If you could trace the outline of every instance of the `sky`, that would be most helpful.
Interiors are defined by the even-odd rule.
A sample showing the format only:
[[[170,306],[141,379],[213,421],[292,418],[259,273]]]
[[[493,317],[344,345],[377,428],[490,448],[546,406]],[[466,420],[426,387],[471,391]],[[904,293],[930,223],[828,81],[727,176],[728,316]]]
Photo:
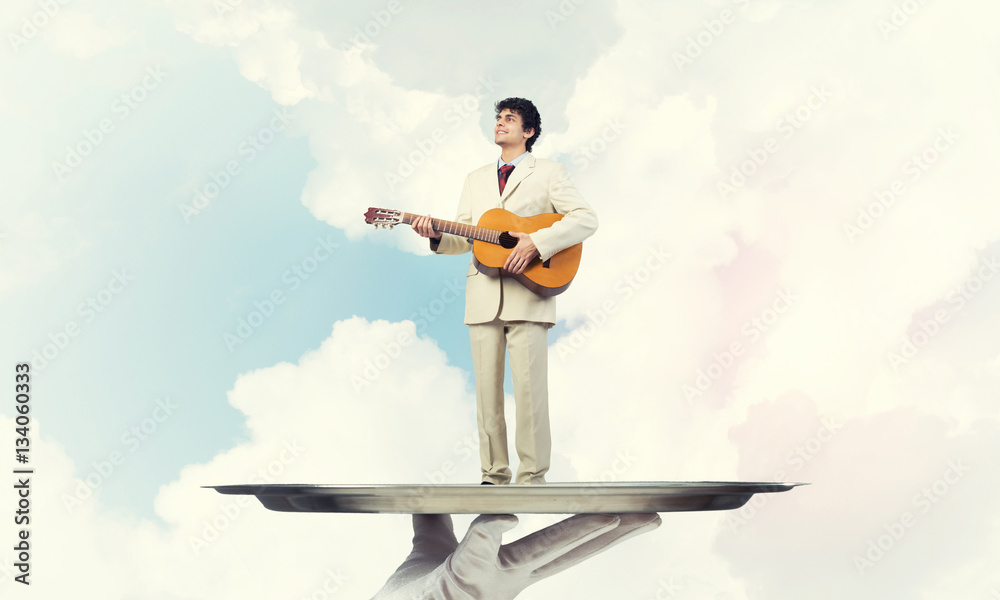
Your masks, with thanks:
[[[490,136],[496,99],[530,97],[543,117],[534,155],[562,162],[601,220],[572,287],[558,298],[559,323],[549,332],[553,481],[795,481],[811,485],[754,499],[739,511],[663,514],[662,526],[527,590],[518,597],[762,600],[846,598],[998,599],[1000,452],[1000,214],[994,164],[1000,132],[1000,45],[992,29],[1000,8],[988,2],[719,0],[704,2],[546,0],[499,5],[458,1],[152,0],[145,2],[16,0],[0,7],[0,121],[7,143],[0,145],[0,373],[0,457],[10,475],[0,490],[0,593],[3,597],[168,600],[244,598],[371,598],[410,550],[410,519],[399,515],[301,515],[270,512],[251,499],[220,495],[201,486],[246,483],[477,483],[474,387],[463,315],[466,256],[430,256],[426,242],[405,227],[376,231],[361,216],[371,206],[453,218],[465,174],[499,156]],[[17,411],[29,413],[30,587],[17,582]],[[560,519],[524,515],[511,540]],[[30,364],[29,401],[16,402],[18,364]],[[455,517],[459,538],[472,517]]]

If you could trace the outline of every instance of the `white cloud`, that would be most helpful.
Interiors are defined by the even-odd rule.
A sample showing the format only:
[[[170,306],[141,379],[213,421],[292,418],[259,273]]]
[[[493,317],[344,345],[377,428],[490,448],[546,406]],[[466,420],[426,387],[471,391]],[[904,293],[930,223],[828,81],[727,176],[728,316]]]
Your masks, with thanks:
[[[717,537],[717,549],[730,557],[736,574],[783,597],[794,597],[795,590],[812,589],[812,581],[822,580],[834,596],[875,597],[879,594],[917,596],[949,573],[967,574],[952,592],[965,596],[974,596],[987,575],[978,562],[983,555],[995,556],[998,548],[988,525],[996,521],[997,509],[981,492],[998,486],[996,472],[987,466],[996,451],[996,421],[982,419],[964,433],[955,432],[947,420],[923,415],[905,406],[865,419],[840,420],[819,415],[813,402],[801,395],[792,394],[751,407],[746,423],[732,429],[731,440],[741,449],[740,479],[772,478],[776,468],[813,484],[780,497],[773,497],[754,512],[735,513],[733,522]]]
[[[612,16],[592,2],[551,27],[540,7],[523,17],[527,30],[515,70],[482,34],[483,15],[472,9],[446,18],[410,5],[358,53],[341,46],[380,6],[346,6],[335,20],[317,3],[247,2],[220,15],[210,2],[167,2],[180,30],[202,44],[231,47],[241,73],[295,109],[317,164],[301,197],[314,215],[357,238],[369,231],[359,217],[369,205],[451,216],[464,173],[496,156],[483,130],[496,96],[525,95],[550,108],[538,153],[563,159],[601,218],[601,230],[586,245],[583,271],[559,305],[571,331],[553,342],[551,381],[557,479],[771,479],[783,474],[815,485],[769,498],[735,532],[731,514],[671,515],[660,529],[596,561],[594,571],[544,583],[523,597],[655,597],[664,580],[683,582],[677,597],[799,598],[821,581],[831,597],[873,597],[941,589],[944,581],[966,582],[953,595],[986,597],[997,552],[992,496],[998,482],[985,466],[996,451],[997,328],[995,278],[959,311],[947,299],[994,250],[1000,233],[995,177],[996,36],[988,36],[994,5],[925,4],[891,35],[878,29],[894,8],[861,3],[722,3],[678,8],[652,2],[621,2]],[[345,569],[356,596],[373,591],[407,547],[406,520],[376,517],[284,515],[242,505],[230,525],[231,502],[197,485],[239,482],[278,459],[280,481],[343,482],[419,480],[455,456],[473,421],[466,375],[451,367],[432,340],[416,340],[412,325],[354,320],[339,322],[329,340],[299,361],[246,374],[235,383],[229,401],[245,415],[250,441],[185,470],[156,500],[166,527],[103,515],[97,498],[69,516],[54,496],[39,496],[38,565],[68,565],[60,578],[38,583],[64,595],[91,581],[104,597],[217,597],[308,593],[328,569]],[[939,307],[949,308],[949,322],[899,371],[886,358]],[[855,560],[909,510],[917,520],[868,571],[859,574]],[[679,70],[675,57],[727,7],[738,19]],[[945,476],[956,460],[967,460],[972,469],[926,512],[912,498]],[[41,438],[38,456],[48,479],[71,487],[72,465],[53,443]],[[190,546],[217,518],[226,530],[197,558]],[[826,417],[844,426],[802,458]],[[398,232],[385,238],[406,251],[426,252],[417,236]],[[888,207],[873,204],[897,179],[905,188]],[[294,462],[279,463],[287,442],[307,448]],[[451,27],[448,43],[430,44],[432,27]],[[475,458],[463,454],[462,474],[475,479]],[[97,576],[108,571],[128,574],[109,584]],[[795,298],[779,311],[781,293]],[[956,132],[945,149],[942,130]]]
[[[123,25],[116,23],[99,24],[93,14],[64,8],[46,29],[44,38],[55,51],[81,59],[86,60],[127,43],[133,37]]]

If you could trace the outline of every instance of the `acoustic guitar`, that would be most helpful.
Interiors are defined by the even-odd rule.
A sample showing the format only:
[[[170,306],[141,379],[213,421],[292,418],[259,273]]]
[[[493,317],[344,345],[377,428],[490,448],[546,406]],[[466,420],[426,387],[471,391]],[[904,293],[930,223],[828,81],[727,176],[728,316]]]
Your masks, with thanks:
[[[501,270],[518,239],[509,232],[531,233],[550,226],[562,219],[563,215],[556,213],[547,213],[529,217],[521,217],[503,209],[496,208],[485,212],[476,226],[432,218],[432,226],[435,231],[461,236],[472,242],[473,262],[481,273],[494,277],[503,276],[512,277],[534,293],[544,296],[554,296],[566,290],[577,273],[582,253],[582,243],[566,248],[545,261],[535,258],[520,275]],[[365,214],[366,223],[379,227],[390,229],[398,224],[411,224],[419,215],[388,209],[370,208]]]

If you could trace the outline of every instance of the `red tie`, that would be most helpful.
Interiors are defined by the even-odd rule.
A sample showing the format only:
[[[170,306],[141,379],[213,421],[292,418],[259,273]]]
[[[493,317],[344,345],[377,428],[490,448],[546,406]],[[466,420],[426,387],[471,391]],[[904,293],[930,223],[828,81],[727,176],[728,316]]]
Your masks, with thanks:
[[[499,170],[499,190],[501,195],[502,195],[508,179],[511,172],[514,170],[515,166],[513,165],[502,165]]]

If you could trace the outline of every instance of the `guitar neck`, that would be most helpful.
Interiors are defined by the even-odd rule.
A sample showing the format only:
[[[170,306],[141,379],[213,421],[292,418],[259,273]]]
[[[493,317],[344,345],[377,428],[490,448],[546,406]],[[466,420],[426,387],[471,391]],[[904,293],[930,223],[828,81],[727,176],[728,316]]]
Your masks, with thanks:
[[[495,244],[499,244],[501,231],[439,219],[431,218],[432,228],[436,231]],[[419,215],[403,212],[400,221],[406,224],[411,224]]]

